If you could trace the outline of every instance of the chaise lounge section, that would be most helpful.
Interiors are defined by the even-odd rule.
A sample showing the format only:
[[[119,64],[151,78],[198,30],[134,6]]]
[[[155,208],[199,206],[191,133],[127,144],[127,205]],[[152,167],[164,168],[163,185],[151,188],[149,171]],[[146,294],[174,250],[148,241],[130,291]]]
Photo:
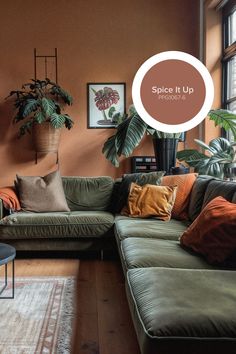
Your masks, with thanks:
[[[164,354],[175,353],[182,354],[235,353],[236,347],[236,314],[235,310],[236,292],[236,274],[232,271],[169,268],[157,267],[151,268],[139,268],[129,270],[127,274],[127,296],[140,347],[142,354]]]

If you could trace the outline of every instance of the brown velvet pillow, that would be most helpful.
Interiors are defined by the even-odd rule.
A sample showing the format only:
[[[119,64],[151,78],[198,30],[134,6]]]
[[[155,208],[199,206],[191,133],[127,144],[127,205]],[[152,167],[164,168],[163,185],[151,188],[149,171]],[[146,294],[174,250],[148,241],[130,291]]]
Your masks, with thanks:
[[[166,187],[157,186],[148,184],[141,186],[135,183],[131,183],[130,192],[128,198],[127,206],[123,208],[122,213],[123,215],[127,215],[131,217],[140,217],[144,218],[151,217],[155,217],[159,219],[167,221],[170,220],[171,214],[175,199],[177,187],[176,186]]]
[[[195,220],[183,234],[180,239],[180,244],[206,257],[209,263],[222,263],[236,251],[236,204],[228,202],[227,200],[222,197],[217,197],[207,204]]]
[[[70,211],[65,196],[59,171],[55,171],[43,177],[37,176],[20,176],[16,175],[16,180],[15,182],[18,193],[22,210],[36,212],[49,212]]]
[[[188,206],[190,198],[190,194],[194,183],[197,177],[197,173],[191,173],[187,174],[181,175],[176,175],[166,176],[162,177],[161,184],[163,186],[174,186],[172,185],[178,186],[175,203],[172,212],[172,218],[180,220],[187,220],[188,218]]]

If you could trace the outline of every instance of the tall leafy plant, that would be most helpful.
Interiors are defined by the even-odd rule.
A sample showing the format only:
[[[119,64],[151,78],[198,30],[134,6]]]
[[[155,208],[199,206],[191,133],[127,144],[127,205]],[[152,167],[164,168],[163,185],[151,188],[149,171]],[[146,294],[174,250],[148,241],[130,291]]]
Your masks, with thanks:
[[[116,127],[117,129],[116,133],[107,139],[107,140],[104,144],[102,152],[105,156],[115,167],[119,167],[119,159],[122,155],[128,157],[132,154],[135,148],[139,145],[145,134],[151,135],[154,138],[174,138],[178,139],[182,133],[177,133],[173,134],[165,133],[153,129],[144,122],[138,114],[132,105],[129,110],[129,116],[127,117]]]
[[[181,137],[181,133],[174,133],[172,134],[159,131],[152,128],[145,123],[138,114],[133,106],[131,106],[129,116],[124,119],[121,124],[118,125],[116,133],[110,137],[108,139],[104,144],[102,152],[105,156],[115,167],[119,167],[119,159],[122,155],[126,157],[130,156],[135,148],[139,145],[145,134],[151,135],[155,139],[163,139],[170,138],[177,139]],[[226,130],[231,130],[236,141],[236,115],[226,110],[218,109],[220,110],[211,110],[208,115],[209,115],[209,119],[214,121],[216,126],[220,126]]]
[[[44,122],[49,122],[54,128],[58,129],[64,126],[70,130],[73,126],[73,120],[69,115],[62,112],[65,105],[72,105],[73,100],[70,94],[57,84],[47,78],[44,80],[36,80],[32,79],[31,82],[23,85],[21,90],[11,91],[8,97],[14,97],[14,103],[16,110],[16,114],[13,121],[15,123],[23,122],[19,129],[19,137],[24,136],[26,132],[30,132],[34,124],[41,124]]]

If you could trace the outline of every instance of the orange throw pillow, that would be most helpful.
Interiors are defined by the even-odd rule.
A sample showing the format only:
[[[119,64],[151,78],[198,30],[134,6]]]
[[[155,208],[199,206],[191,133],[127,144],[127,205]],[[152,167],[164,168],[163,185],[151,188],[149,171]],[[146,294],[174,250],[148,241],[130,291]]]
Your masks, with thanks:
[[[128,199],[127,207],[123,208],[122,213],[123,215],[127,215],[133,217],[140,217],[144,218],[151,217],[155,217],[162,220],[168,221],[171,217],[171,212],[175,201],[177,186],[168,187],[164,187],[147,184],[143,186],[139,186],[139,185],[135,183],[131,183],[130,191]]]
[[[163,186],[178,186],[175,203],[172,212],[172,218],[180,220],[186,220],[188,219],[188,215],[187,211],[190,198],[190,194],[194,183],[197,177],[197,173],[189,173],[191,174],[178,175],[174,175],[166,176],[162,177],[161,184]]]
[[[195,220],[183,234],[180,239],[181,246],[182,245],[205,256],[209,263],[220,263],[224,261],[236,251],[236,204],[228,202],[227,200],[222,197],[217,197],[207,204]]]

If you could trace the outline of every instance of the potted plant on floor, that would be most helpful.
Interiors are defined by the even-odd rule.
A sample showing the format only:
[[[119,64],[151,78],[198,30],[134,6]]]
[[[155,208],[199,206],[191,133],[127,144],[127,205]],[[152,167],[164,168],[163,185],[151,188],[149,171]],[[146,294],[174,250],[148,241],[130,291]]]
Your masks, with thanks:
[[[27,133],[33,131],[33,136],[35,151],[44,153],[53,152],[57,152],[59,143],[61,128],[65,126],[68,130],[73,127],[73,120],[69,115],[62,112],[65,105],[72,105],[73,100],[70,94],[63,89],[57,84],[47,78],[44,80],[31,80],[31,82],[23,85],[21,90],[11,91],[9,97],[14,97],[14,102],[17,112],[13,122],[16,123],[23,123],[20,127],[18,136],[21,137]]]
[[[184,161],[189,166],[194,168],[195,172],[198,172],[199,174],[210,175],[221,179],[226,178],[233,179],[235,175],[236,169],[236,150],[235,152],[236,143],[230,143],[227,139],[219,137],[210,141],[209,146],[202,141],[194,138],[195,142],[207,153],[198,152],[200,151],[193,149],[188,149],[177,152],[177,157],[180,162]]]
[[[119,159],[121,155],[128,157],[132,154],[134,149],[139,145],[145,134],[150,135],[153,139],[154,150],[157,161],[157,166],[158,170],[164,170],[168,173],[170,172],[170,168],[175,166],[175,161],[177,144],[182,133],[170,134],[161,132],[151,128],[145,123],[137,113],[134,107],[130,111],[129,117],[125,119],[122,123],[118,125],[116,133],[110,137],[108,139],[104,144],[102,151],[107,159],[116,167],[119,167]],[[209,113],[209,118],[215,122],[215,125],[221,126],[226,130],[231,130],[236,137],[236,115],[225,110],[211,110]],[[164,148],[167,143],[168,146],[170,140],[172,140],[172,149],[168,149]],[[160,147],[161,143],[163,147],[162,151]]]
[[[179,161],[183,161],[191,167],[193,167],[195,171],[201,174],[205,174],[220,178],[227,178],[232,179],[235,177],[236,167],[236,142],[231,142],[224,138],[219,137],[210,141],[209,145],[200,140],[196,139],[195,138],[195,142],[204,150],[204,153],[198,151],[194,149],[186,149],[178,152],[177,157]],[[215,121],[215,125],[218,125],[226,130],[230,130],[233,135],[234,141],[236,141],[236,115],[231,112],[223,110],[213,110],[209,112],[210,121],[211,120]]]
[[[164,170],[169,172],[171,167],[175,166],[177,145],[182,133],[171,134],[160,132],[148,126],[137,113],[133,105],[129,107],[129,115],[125,117],[120,124],[117,125],[117,132],[109,138],[104,144],[102,152],[105,156],[115,167],[119,167],[119,159],[121,155],[128,157],[132,154],[134,149],[139,145],[145,134],[152,136],[155,155],[157,162],[158,170]]]

